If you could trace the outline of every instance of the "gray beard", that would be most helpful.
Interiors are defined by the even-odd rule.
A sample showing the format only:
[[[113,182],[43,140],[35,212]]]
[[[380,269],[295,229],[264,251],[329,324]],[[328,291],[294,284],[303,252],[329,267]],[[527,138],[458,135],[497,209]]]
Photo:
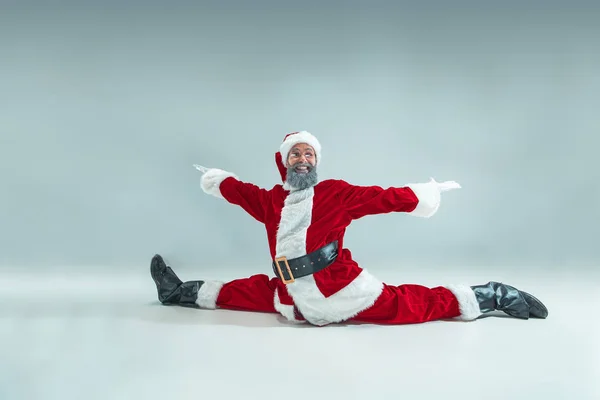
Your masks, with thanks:
[[[307,163],[299,163],[288,168],[287,169],[286,180],[289,185],[295,189],[302,190],[314,186],[318,183],[318,178],[316,168],[311,165]],[[305,166],[309,169],[307,173],[296,173],[295,168],[300,166]]]

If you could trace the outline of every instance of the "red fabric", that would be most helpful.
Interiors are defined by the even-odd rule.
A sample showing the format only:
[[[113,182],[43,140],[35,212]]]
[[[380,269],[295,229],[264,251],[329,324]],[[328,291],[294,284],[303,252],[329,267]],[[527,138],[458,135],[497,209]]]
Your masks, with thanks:
[[[311,224],[307,232],[306,252],[310,253],[327,244],[337,240],[340,251],[337,260],[327,268],[314,274],[315,281],[323,294],[328,297],[349,284],[362,270],[352,258],[350,250],[343,248],[346,229],[352,221],[366,216],[394,212],[410,212],[416,208],[418,200],[414,192],[408,187],[392,187],[384,189],[378,186],[360,186],[352,185],[342,180],[324,180],[314,187],[314,194]],[[229,176],[219,184],[221,193],[228,202],[240,206],[255,219],[265,225],[271,260],[275,258],[277,232],[285,199],[288,193],[280,184],[269,190],[239,180]],[[283,284],[281,289],[286,291]]]
[[[286,134],[283,140],[284,143],[286,139],[291,136],[300,132],[291,132],[293,133]]]
[[[382,324],[409,324],[420,323],[442,319],[449,319],[460,315],[456,297],[447,289],[443,287],[428,288],[420,285],[408,284],[393,286],[385,284],[382,294],[373,306],[360,313],[348,321]],[[275,313],[274,303],[275,289],[280,283],[278,278],[270,278],[262,273],[248,278],[235,280],[227,283],[223,286],[217,299],[217,307],[225,309]],[[278,290],[280,302],[287,305],[293,305],[291,298]],[[302,319],[301,314],[295,309],[297,319]]]
[[[282,158],[281,154],[279,152],[275,153],[275,159],[276,163],[282,182],[285,182],[287,177],[287,172],[286,168],[283,164]]]
[[[420,285],[405,284],[397,286],[385,285],[384,290],[373,306],[354,317],[351,321],[382,324],[411,324],[443,319],[449,319],[460,315],[458,302],[455,296],[447,289],[443,287],[428,288]]]
[[[326,299],[352,283],[363,270],[353,259],[349,249],[344,248],[344,235],[351,222],[365,216],[395,212],[411,212],[418,206],[419,198],[409,187],[356,186],[342,180],[329,179],[319,182],[314,188],[310,224],[306,232],[304,252],[309,253],[337,239],[339,247],[339,256],[333,264],[313,275],[316,286]],[[383,292],[371,307],[361,312],[351,320],[387,324],[415,323],[458,316],[459,310],[456,298],[449,290],[440,287],[431,289],[416,285],[393,286],[384,284]],[[267,190],[229,176],[220,183],[220,194],[229,202],[239,206],[256,220],[264,224],[269,247],[269,256],[272,261],[276,255],[277,233],[280,226],[282,210],[289,192],[280,183]],[[290,306],[295,305],[285,286],[279,279],[260,274],[230,282],[224,285],[217,299],[217,307],[251,311],[275,312],[274,295],[277,289],[280,304]],[[293,227],[298,221],[292,223],[285,221]],[[278,168],[283,178],[283,168]],[[280,159],[276,156],[278,164]]]
[[[258,274],[247,278],[238,279],[224,284],[219,293],[216,304],[219,308],[245,311],[268,312],[276,312],[274,305],[274,294],[279,278],[270,278],[266,275],[262,274]]]

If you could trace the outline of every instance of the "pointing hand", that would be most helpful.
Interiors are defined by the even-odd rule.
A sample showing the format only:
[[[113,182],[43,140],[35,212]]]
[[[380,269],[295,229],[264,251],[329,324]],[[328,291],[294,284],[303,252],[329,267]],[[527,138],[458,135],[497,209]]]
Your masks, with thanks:
[[[439,190],[442,192],[448,191],[453,189],[457,189],[461,188],[461,185],[454,181],[447,181],[439,183],[434,180],[432,177],[430,182],[436,183]]]
[[[193,164],[194,167],[198,170],[203,173],[205,173],[210,169],[197,164]]]

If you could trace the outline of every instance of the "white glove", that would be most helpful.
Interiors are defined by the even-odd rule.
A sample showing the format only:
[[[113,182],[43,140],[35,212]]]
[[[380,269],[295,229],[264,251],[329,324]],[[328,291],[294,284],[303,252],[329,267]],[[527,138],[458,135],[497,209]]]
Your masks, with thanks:
[[[198,170],[203,173],[205,173],[210,169],[197,164],[193,164],[194,167]]]
[[[448,191],[453,189],[457,189],[461,188],[461,185],[454,181],[448,181],[442,182],[440,183],[436,182],[434,178],[430,178],[430,183],[432,183],[436,184],[439,191],[442,192]]]
[[[235,174],[216,168],[209,168],[196,164],[192,164],[198,171],[202,172],[202,176],[200,179],[200,183],[201,187],[205,193],[213,195],[220,198],[224,198],[223,197],[220,191],[220,185],[222,181],[228,177],[238,178]]]

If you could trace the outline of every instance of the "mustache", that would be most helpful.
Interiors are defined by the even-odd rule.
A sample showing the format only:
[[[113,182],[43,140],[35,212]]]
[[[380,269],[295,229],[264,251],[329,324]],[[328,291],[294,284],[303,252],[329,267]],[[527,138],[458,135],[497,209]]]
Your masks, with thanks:
[[[303,167],[307,167],[307,168],[310,172],[313,168],[314,170],[314,166],[309,163],[305,163],[299,162],[297,163],[292,165],[287,169],[292,170],[296,169],[294,168]]]

